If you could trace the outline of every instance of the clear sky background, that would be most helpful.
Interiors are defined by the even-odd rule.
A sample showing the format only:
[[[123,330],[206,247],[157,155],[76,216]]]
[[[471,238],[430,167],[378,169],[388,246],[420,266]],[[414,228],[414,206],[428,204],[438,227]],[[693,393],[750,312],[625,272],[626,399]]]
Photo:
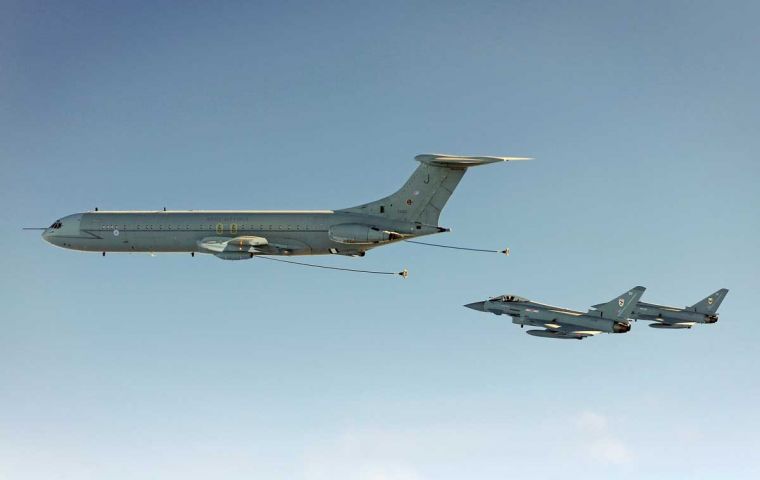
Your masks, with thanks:
[[[4,1],[0,16],[0,479],[264,478],[394,480],[532,478],[750,479],[760,477],[758,346],[760,86],[758,2],[121,2]],[[511,247],[512,256],[464,253],[404,244],[373,250],[364,259],[312,257],[325,265],[411,272],[409,279],[322,271],[263,261],[224,262],[210,256],[85,254],[54,248],[21,226],[46,226],[66,214],[94,209],[315,209],[348,207],[395,191],[414,170],[413,155],[425,152],[535,156],[536,161],[483,167],[468,172],[440,219],[452,232],[436,237],[441,242],[489,248]],[[648,287],[644,300],[689,306],[722,286],[730,289],[718,323],[683,331],[657,331],[640,322],[626,335],[605,335],[575,343],[531,338],[507,319],[463,309],[461,305],[505,292],[576,309],[603,302],[638,284]]]

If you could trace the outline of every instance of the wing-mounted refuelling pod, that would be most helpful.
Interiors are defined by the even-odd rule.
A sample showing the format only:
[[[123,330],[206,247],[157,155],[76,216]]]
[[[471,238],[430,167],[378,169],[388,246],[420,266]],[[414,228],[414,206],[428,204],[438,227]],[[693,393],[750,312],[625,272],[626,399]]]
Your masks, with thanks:
[[[198,247],[211,253],[234,252],[252,252],[256,251],[256,247],[267,246],[268,242],[266,238],[254,236],[239,236],[234,238],[226,237],[206,237],[197,242]]]

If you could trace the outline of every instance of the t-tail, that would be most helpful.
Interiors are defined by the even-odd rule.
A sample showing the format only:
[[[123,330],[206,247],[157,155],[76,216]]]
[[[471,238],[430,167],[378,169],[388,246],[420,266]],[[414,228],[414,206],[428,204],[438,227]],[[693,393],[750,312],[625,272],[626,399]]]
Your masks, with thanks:
[[[524,157],[463,156],[434,154],[421,154],[414,158],[421,163],[413,174],[396,193],[373,202],[341,210],[341,212],[359,213],[384,217],[389,219],[421,223],[426,225],[437,226],[441,211],[469,167],[484,165],[503,161],[530,160]]]
[[[697,312],[709,315],[714,315],[728,292],[728,289],[722,288],[695,304],[691,307]]]
[[[593,308],[600,312],[602,317],[618,321],[626,321],[629,317],[633,309],[645,291],[645,287],[637,286],[620,295],[607,303],[595,305]]]

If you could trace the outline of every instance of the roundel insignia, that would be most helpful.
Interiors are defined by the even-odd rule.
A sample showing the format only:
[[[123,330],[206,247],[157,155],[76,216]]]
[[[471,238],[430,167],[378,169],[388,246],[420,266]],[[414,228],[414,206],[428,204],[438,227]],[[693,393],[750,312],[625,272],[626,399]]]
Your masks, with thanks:
[[[120,233],[118,229],[114,229],[113,231],[113,235],[115,236],[119,236],[119,232]]]
[[[412,199],[407,199],[406,202],[407,205],[412,205],[413,202]]]
[[[710,305],[714,304],[713,303],[713,299],[714,298],[710,297],[707,299],[707,303]]]
[[[619,306],[622,307],[625,305],[625,301],[624,298],[619,298],[618,303]]]

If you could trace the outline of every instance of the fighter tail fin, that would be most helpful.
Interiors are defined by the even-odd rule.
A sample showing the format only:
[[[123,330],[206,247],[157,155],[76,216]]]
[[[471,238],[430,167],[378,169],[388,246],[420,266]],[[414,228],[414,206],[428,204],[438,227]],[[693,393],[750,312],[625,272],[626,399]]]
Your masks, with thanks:
[[[722,288],[700,301],[693,305],[692,307],[696,312],[708,314],[713,314],[715,313],[728,292],[728,289]]]
[[[466,171],[469,167],[504,161],[525,160],[529,158],[517,157],[462,156],[430,154],[425,154],[414,157],[420,164],[413,174],[397,192],[379,200],[339,211],[379,216],[397,220],[401,220],[437,226],[440,213]]]
[[[593,306],[599,312],[601,312],[602,317],[620,321],[624,321],[628,318],[636,304],[644,293],[646,287],[637,286],[620,295],[614,299],[606,303]]]

